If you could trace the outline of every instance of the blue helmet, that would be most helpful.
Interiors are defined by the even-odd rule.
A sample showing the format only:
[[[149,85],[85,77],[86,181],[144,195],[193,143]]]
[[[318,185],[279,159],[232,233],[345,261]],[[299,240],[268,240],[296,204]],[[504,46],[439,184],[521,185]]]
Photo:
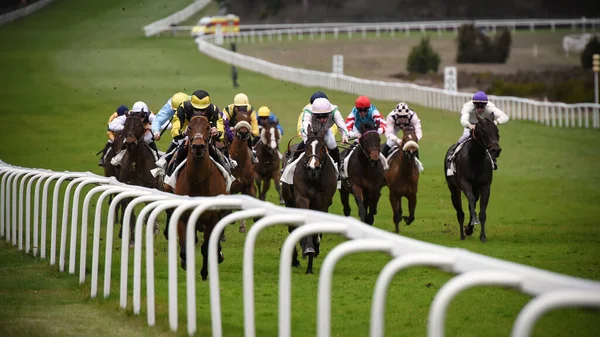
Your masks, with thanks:
[[[129,112],[129,108],[124,105],[122,105],[118,107],[116,111],[118,116],[124,115],[128,110]]]
[[[475,93],[472,99],[473,102],[476,103],[486,103],[488,102],[488,98],[486,94],[482,91],[479,91]]]
[[[321,91],[317,91],[311,96],[310,100],[310,104],[311,104],[318,98],[324,98],[328,99],[327,95],[323,92]]]

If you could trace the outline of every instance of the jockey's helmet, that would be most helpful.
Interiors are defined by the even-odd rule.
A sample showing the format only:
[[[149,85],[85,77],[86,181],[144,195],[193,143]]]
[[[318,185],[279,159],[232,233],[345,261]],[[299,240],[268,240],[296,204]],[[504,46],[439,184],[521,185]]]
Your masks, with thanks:
[[[370,99],[366,96],[360,96],[356,99],[355,104],[356,109],[360,110],[362,109],[366,109],[370,108],[371,104]]]
[[[203,110],[208,108],[210,104],[210,98],[209,93],[203,90],[198,90],[193,93],[191,100],[191,104],[195,110]]]
[[[136,101],[138,102],[135,102],[131,110],[129,111],[134,112],[143,112],[148,113],[149,111],[148,107],[145,102],[140,101]]]
[[[265,106],[261,106],[258,111],[258,117],[269,117],[271,113],[271,111],[269,107]]]
[[[249,106],[249,100],[247,95],[243,93],[239,93],[235,95],[234,100],[234,106]]]
[[[178,92],[173,95],[171,99],[171,106],[173,110],[177,110],[177,109],[183,102],[188,100],[190,98],[189,97],[186,93],[180,92]]]
[[[312,104],[311,110],[316,119],[324,119],[329,117],[334,109],[334,107],[329,101],[327,98],[317,98]]]
[[[127,106],[123,105],[122,105],[117,108],[116,112],[118,116],[121,116],[125,114],[129,111],[129,108]]]
[[[314,93],[313,94],[310,99],[310,104],[314,104],[312,103],[318,98],[323,98],[328,99],[327,95],[323,92],[322,91],[318,91]]]
[[[394,113],[395,112],[400,115],[408,115],[410,112],[411,111],[407,103],[403,102],[398,103],[394,109]]]
[[[472,99],[473,103],[486,103],[487,105],[488,99],[488,98],[486,94],[482,91],[479,91],[475,93]]]

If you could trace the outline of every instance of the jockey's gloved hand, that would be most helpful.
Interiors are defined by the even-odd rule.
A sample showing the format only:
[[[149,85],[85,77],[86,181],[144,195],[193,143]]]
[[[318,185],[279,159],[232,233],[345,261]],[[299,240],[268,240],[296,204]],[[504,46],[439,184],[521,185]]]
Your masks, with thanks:
[[[343,134],[342,135],[342,143],[346,144],[349,143],[349,140],[347,135]]]
[[[161,137],[160,132],[156,131],[157,132],[154,132],[153,136],[154,140],[158,141],[158,139],[159,141]]]
[[[348,134],[348,138],[353,139],[353,138],[357,138],[357,136],[353,131],[349,131]]]

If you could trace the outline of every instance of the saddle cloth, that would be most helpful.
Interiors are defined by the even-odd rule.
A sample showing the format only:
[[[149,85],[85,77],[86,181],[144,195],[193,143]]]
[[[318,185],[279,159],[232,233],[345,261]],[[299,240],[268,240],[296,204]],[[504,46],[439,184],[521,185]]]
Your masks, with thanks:
[[[456,172],[455,161],[455,157],[468,141],[469,141],[473,138],[469,138],[461,144],[460,142],[454,151],[447,159],[449,163],[446,173],[447,176],[453,176]],[[486,149],[486,152],[492,164],[492,166],[494,165],[493,160],[490,153]]]
[[[290,185],[293,185],[293,180],[295,169],[297,165],[297,164],[300,160],[305,154],[304,151],[295,161],[287,165],[284,170],[280,179],[281,182],[284,182]],[[334,167],[336,172],[336,175],[339,174],[338,168],[336,163],[335,162],[329,154],[327,154],[327,155],[333,164]]]
[[[187,160],[187,157],[178,165],[170,176],[165,176],[164,182],[170,186],[175,190],[178,175],[180,170],[183,168]],[[231,175],[217,162],[210,156],[211,161],[218,167],[226,181],[226,192],[229,193],[232,184],[235,179],[236,178]]]

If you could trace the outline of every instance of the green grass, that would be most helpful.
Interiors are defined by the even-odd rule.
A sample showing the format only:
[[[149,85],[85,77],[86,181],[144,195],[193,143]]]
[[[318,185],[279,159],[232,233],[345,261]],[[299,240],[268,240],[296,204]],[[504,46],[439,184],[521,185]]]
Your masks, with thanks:
[[[0,84],[0,159],[10,164],[51,169],[101,173],[94,154],[105,144],[106,119],[118,105],[143,100],[156,112],[174,92],[205,88],[220,108],[231,102],[236,91],[231,86],[230,67],[199,53],[191,39],[143,38],[141,27],[187,5],[188,1],[87,1],[60,0],[40,12],[0,29],[0,52],[3,80]],[[465,248],[474,252],[575,276],[600,280],[600,211],[599,132],[595,130],[549,128],[529,122],[511,122],[501,127],[502,154],[494,180],[488,215],[488,244],[480,244],[476,236],[461,242],[443,175],[442,160],[445,150],[461,135],[458,113],[415,107],[425,128],[420,153],[426,170],[420,180],[416,222],[401,229],[404,236],[438,244]],[[164,334],[168,331],[166,241],[158,235],[156,251],[157,328],[146,328],[144,301],[140,318],[117,309],[120,241],[114,241],[112,295],[106,300],[89,300],[89,274],[85,285],[79,288],[76,276],[58,272],[56,268],[1,244],[0,269],[0,335],[130,335],[135,333]],[[346,258],[336,267],[332,311],[334,336],[367,335],[372,291],[378,272],[390,258],[371,252]],[[530,297],[511,291],[488,287],[470,290],[453,300],[446,324],[448,335],[473,336],[507,336],[518,312]],[[424,336],[429,306],[435,293],[452,275],[426,268],[416,268],[400,273],[392,283],[386,311],[386,332],[387,336]],[[279,250],[288,230],[277,227],[268,230],[259,237],[255,268],[257,333],[260,337],[277,335],[277,291]],[[298,114],[316,88],[307,88],[240,70],[240,84],[254,106],[269,105],[279,117],[286,132],[283,145],[293,136]],[[223,248],[227,259],[220,267],[224,330],[226,336],[240,336],[243,332],[241,261],[244,236],[231,228]],[[597,336],[598,312],[562,309],[544,317],[536,327],[535,336]],[[315,335],[317,276],[305,276],[302,269],[293,271],[293,335]],[[211,329],[207,282],[197,282],[199,335],[208,335]],[[394,230],[385,188],[375,226],[387,230]],[[185,335],[185,273],[179,269],[179,335]],[[346,113],[352,107],[354,96],[328,91],[329,98]],[[343,239],[327,234],[323,242],[324,255]],[[397,102],[374,101],[382,112],[388,112]],[[341,215],[338,195],[329,211]],[[165,150],[169,140],[165,138],[158,145]],[[271,189],[268,200],[276,202],[275,192]],[[317,273],[323,261],[320,257],[316,262]]]

